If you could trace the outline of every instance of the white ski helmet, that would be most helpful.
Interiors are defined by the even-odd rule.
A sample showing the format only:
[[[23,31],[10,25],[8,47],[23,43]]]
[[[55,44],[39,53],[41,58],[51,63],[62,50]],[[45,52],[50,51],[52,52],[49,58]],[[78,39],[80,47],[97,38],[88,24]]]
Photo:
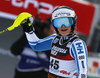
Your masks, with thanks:
[[[71,32],[73,32],[76,26],[77,17],[74,10],[71,8],[67,6],[59,6],[61,7],[57,7],[52,13],[52,20],[51,20],[55,30],[58,35],[59,33],[57,29],[58,28],[54,26],[54,20],[58,18],[60,18],[67,17],[72,18],[73,22],[73,24],[71,24]]]

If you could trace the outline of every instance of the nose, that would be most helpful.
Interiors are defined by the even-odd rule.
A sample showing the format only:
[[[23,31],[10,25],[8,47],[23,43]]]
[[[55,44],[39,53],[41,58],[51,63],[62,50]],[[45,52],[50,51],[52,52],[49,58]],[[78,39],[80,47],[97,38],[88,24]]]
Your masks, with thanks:
[[[60,27],[62,28],[65,28],[66,26],[64,24]]]

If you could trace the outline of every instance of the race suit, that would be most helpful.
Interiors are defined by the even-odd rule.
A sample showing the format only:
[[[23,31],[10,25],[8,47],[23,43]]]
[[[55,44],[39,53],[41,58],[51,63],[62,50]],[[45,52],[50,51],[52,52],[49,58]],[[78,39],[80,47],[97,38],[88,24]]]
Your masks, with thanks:
[[[48,77],[49,78],[87,78],[87,70],[88,72],[87,67],[87,49],[85,43],[74,34],[69,34],[69,35],[65,37],[54,34],[50,36],[43,39],[38,39],[38,37],[33,33],[34,34],[30,34],[26,33],[26,37],[27,37],[29,43],[33,50],[38,51],[50,50],[51,48],[50,63]]]

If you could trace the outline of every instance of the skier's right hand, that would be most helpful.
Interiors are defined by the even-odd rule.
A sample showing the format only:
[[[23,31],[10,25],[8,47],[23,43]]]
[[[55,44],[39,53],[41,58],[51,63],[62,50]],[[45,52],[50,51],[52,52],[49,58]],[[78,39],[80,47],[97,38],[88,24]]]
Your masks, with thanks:
[[[35,31],[34,26],[33,28],[34,18],[32,17],[28,17],[30,18],[27,18],[23,21],[22,21],[21,25],[23,29],[23,31],[28,33],[31,34]]]

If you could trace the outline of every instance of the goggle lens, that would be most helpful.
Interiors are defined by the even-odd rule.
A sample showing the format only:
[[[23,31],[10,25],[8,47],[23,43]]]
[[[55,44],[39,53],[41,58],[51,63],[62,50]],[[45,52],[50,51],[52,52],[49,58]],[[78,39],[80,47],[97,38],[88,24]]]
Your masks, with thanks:
[[[54,27],[59,28],[61,28],[62,25],[66,25],[64,26],[68,27],[72,25],[73,25],[73,19],[70,17],[63,17],[65,18],[60,18],[54,19],[53,23],[54,25]]]

